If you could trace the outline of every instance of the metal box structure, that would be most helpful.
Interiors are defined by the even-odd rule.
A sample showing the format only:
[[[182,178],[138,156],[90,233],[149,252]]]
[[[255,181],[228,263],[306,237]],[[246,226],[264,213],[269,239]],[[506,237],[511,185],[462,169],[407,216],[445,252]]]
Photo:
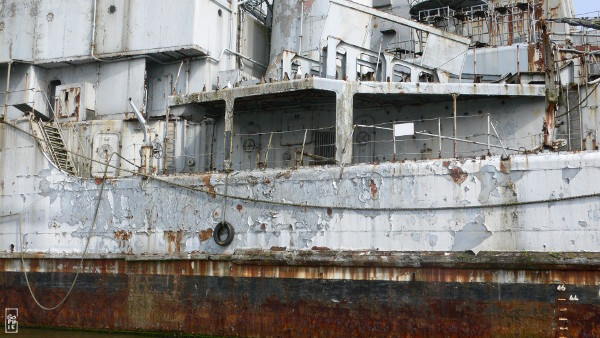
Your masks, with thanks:
[[[69,84],[56,87],[56,98],[55,111],[59,120],[63,121],[85,121],[94,117],[96,108],[95,103],[95,91],[93,85],[87,82],[82,83]]]

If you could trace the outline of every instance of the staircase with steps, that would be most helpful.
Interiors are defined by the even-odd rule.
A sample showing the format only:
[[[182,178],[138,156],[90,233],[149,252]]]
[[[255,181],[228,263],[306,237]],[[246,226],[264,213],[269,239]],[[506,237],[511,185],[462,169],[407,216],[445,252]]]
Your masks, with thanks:
[[[175,123],[170,121],[167,125],[167,139],[166,146],[166,154],[165,173],[175,173],[175,145],[174,140],[176,139],[175,130]]]
[[[46,144],[43,148],[46,150],[50,159],[60,170],[73,175],[77,175],[77,170],[72,160],[71,154],[67,150],[60,128],[57,123],[53,121],[49,122],[44,122],[38,119],[37,123],[40,131]]]

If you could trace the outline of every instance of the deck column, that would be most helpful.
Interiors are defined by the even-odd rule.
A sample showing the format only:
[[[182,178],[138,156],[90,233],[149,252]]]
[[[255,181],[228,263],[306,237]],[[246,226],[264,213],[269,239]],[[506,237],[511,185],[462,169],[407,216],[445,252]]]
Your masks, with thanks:
[[[353,122],[353,97],[354,93],[352,83],[347,82],[342,86],[343,90],[336,91],[336,162],[341,165],[346,164],[350,164],[352,160]]]
[[[224,130],[224,157],[223,155],[224,163],[224,170],[228,171],[232,170],[232,157],[231,159],[232,151],[232,138],[233,126],[234,104],[234,99],[231,97],[227,97],[225,100]]]
[[[340,42],[340,40],[332,37],[328,37],[327,42],[327,46],[326,69],[326,78],[331,79],[336,79],[336,74],[337,66],[336,68],[337,51],[337,47]]]

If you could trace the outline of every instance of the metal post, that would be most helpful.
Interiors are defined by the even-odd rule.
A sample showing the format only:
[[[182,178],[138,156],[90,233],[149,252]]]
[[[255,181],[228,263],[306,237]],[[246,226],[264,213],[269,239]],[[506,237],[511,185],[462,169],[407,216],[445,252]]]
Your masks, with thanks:
[[[299,167],[298,166],[297,154],[297,150],[298,149],[294,148],[294,158],[295,168]]]
[[[186,96],[188,94],[189,84],[190,67],[189,63],[189,59],[187,59],[186,62],[186,75],[185,88],[185,92]]]
[[[517,78],[518,84],[521,84],[521,80],[520,65],[519,45],[517,45]]]
[[[586,54],[587,55],[589,55],[589,51],[587,33],[587,29],[583,29],[584,37],[584,48],[585,54],[583,57],[582,55],[582,61],[583,59],[585,63],[584,70],[584,77],[587,85],[587,80],[589,77],[589,66],[590,66],[585,57]]]
[[[153,150],[153,146],[149,145],[143,145],[141,149],[141,157],[142,163],[139,170],[141,174],[149,175],[152,173],[151,170],[151,160],[152,156],[151,155]]]
[[[268,156],[271,145],[272,140],[273,132],[271,132],[270,135],[269,141],[265,156],[264,164],[264,168],[267,168],[268,166]]]
[[[582,105],[581,97],[580,86],[578,81],[578,102],[579,122],[579,127],[580,145],[580,149],[578,150],[583,150],[583,131],[582,118],[582,114],[581,103]]]
[[[571,137],[571,128],[570,109],[569,90],[570,85],[568,84],[567,83],[566,90],[566,94],[567,114],[567,128],[568,144],[568,148],[570,152],[572,150]]]
[[[502,148],[506,157],[508,157],[508,155],[501,139],[494,125],[492,123],[491,126],[493,129],[498,140],[499,141]]]
[[[32,106],[31,115],[34,116],[35,112],[35,93],[34,93],[32,101]],[[57,122],[57,124],[60,129],[60,126]]]
[[[8,103],[9,91],[10,75],[12,63],[12,61],[8,63],[8,68],[6,86],[4,114],[4,121],[7,121],[7,113]]]
[[[453,137],[456,138],[457,136],[457,98],[458,94],[454,93],[453,95],[452,93],[453,101]],[[457,144],[455,139],[454,141],[454,156],[456,159],[457,155]]]
[[[487,117],[487,148],[488,156],[491,156],[490,141],[490,115],[488,112]]]
[[[169,139],[168,138],[169,117],[170,113],[170,107],[168,107],[166,113],[165,121],[164,142],[164,148],[163,150],[164,154],[163,163],[163,174],[167,174],[167,151]]]
[[[525,32],[526,40],[527,43],[531,42],[530,41],[529,32],[530,20],[530,16],[529,11],[530,13],[529,4],[529,0],[527,2],[527,10],[523,19],[523,24]]]
[[[303,165],[303,155],[305,147],[305,143],[307,135],[307,129],[305,129],[305,131],[302,147],[300,157],[300,164]]]
[[[168,138],[168,132],[170,113],[170,105],[167,109],[165,119],[164,143],[164,147],[163,152],[164,152],[163,165],[163,174],[167,174],[167,152],[168,144],[170,140]],[[177,89],[176,91],[178,81],[181,71],[183,65],[183,61],[181,61],[173,87],[171,95],[176,95]]]
[[[476,63],[476,44],[474,47],[474,77],[473,81],[475,84],[477,76]]]
[[[24,98],[24,102],[26,102],[27,104],[28,92],[28,84],[29,72],[26,72],[25,75],[25,83]],[[35,91],[34,94],[32,95],[35,95]]]
[[[383,39],[383,37],[382,35],[380,42],[380,44],[377,59],[374,75],[374,80],[377,81],[377,74],[379,66],[381,52]],[[383,77],[382,75],[383,81],[385,81],[385,73]]]
[[[439,152],[439,158],[442,158],[442,145],[441,128],[441,118],[438,118],[438,134]]]
[[[178,81],[181,71],[184,62],[182,61],[181,61],[176,77],[175,82],[173,86],[172,93],[172,95],[176,95],[177,91],[177,89],[176,89]]]
[[[301,7],[300,22],[300,27],[299,42],[299,46],[298,53],[300,56],[302,52],[303,32],[303,27],[304,7],[304,1],[306,0],[301,0],[300,3]]]
[[[232,157],[233,145],[232,147],[233,139],[233,129],[234,107],[234,99],[228,96],[225,100],[225,105],[224,128],[224,153],[223,162],[225,171],[229,171],[232,170]]]
[[[396,156],[396,137],[394,133],[394,128],[392,124],[392,128],[393,144],[393,161],[395,162],[397,157]]]

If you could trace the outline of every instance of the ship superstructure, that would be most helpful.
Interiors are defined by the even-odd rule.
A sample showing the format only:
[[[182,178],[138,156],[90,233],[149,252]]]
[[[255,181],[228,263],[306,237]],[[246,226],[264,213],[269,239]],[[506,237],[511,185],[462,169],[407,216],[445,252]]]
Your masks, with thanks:
[[[0,7],[0,115],[0,201],[1,303],[19,310],[23,324],[103,329],[165,331],[244,336],[376,336],[597,335],[600,231],[600,185],[595,183],[600,170],[598,100],[600,34],[597,19],[574,16],[571,0],[398,0],[148,1],[82,0],[62,1],[1,1]],[[82,303],[89,299],[102,304],[102,309]]]

